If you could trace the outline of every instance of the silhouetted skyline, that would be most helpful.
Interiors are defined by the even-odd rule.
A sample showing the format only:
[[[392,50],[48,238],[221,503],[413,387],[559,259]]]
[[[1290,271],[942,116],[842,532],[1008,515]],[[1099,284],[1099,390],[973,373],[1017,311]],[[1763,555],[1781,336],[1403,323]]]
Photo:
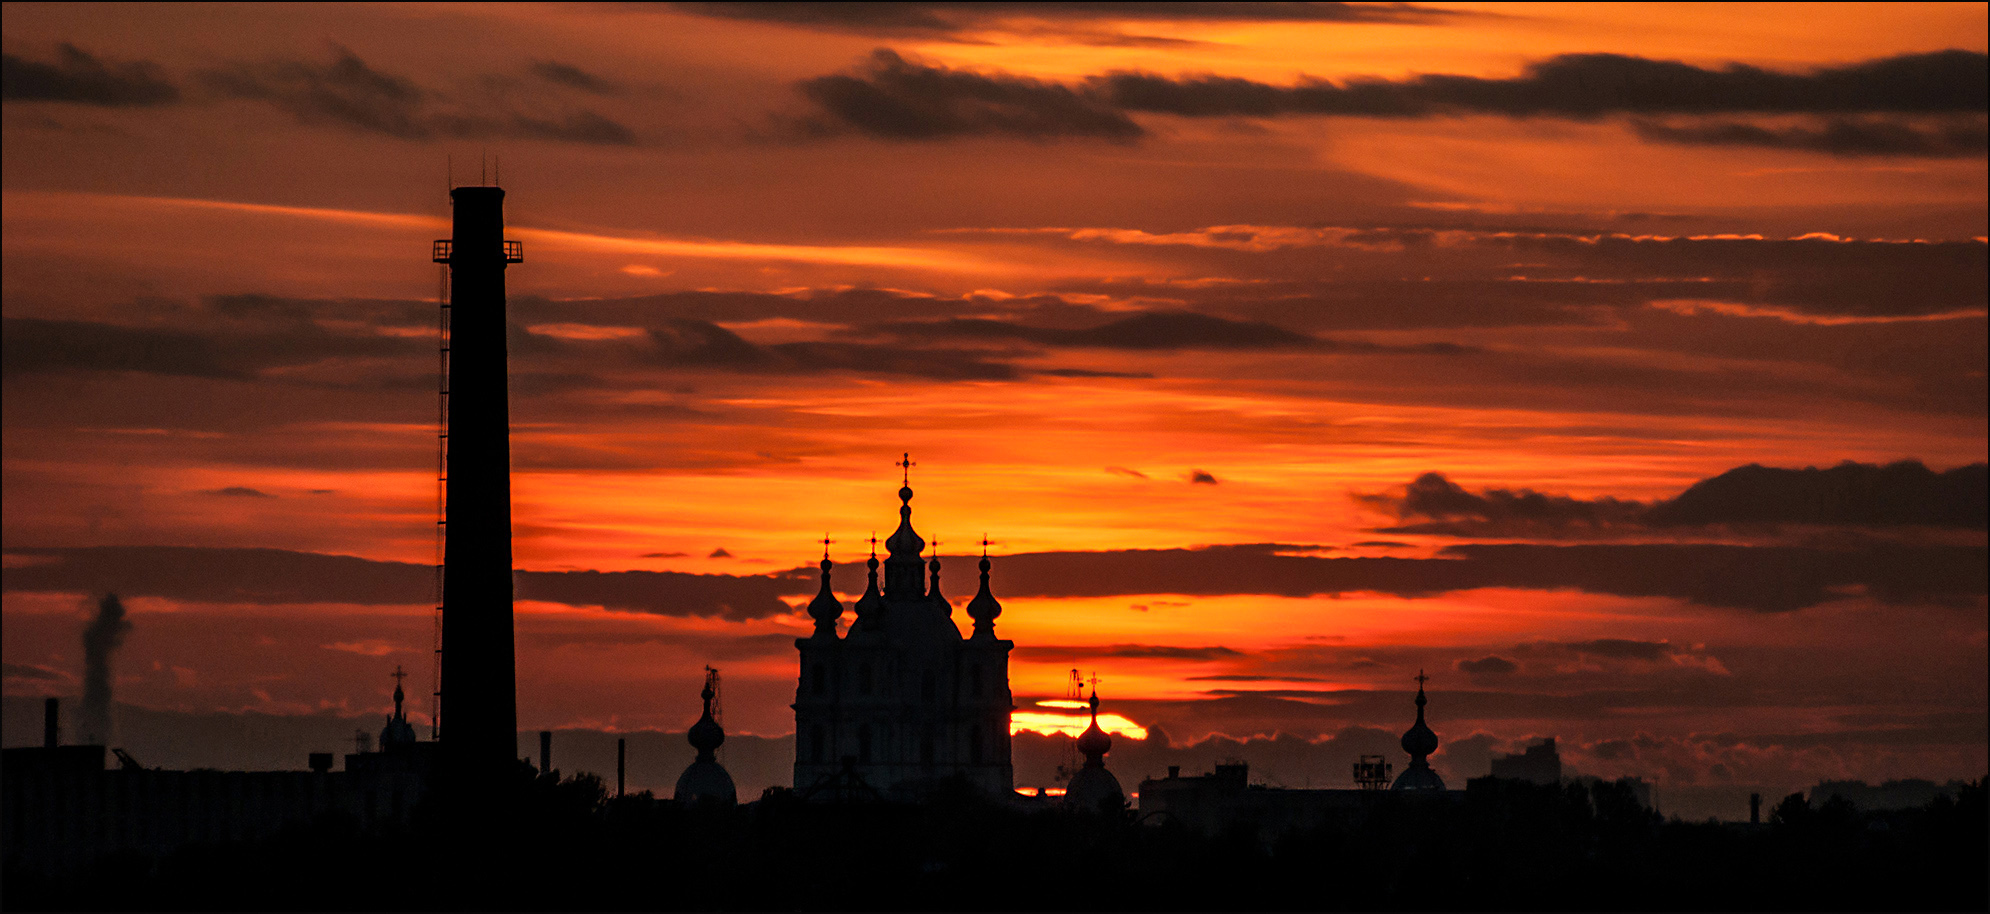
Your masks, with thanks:
[[[706,665],[725,669],[727,752],[795,740],[796,639],[814,637],[825,537],[833,602],[861,598],[869,537],[887,534],[906,451],[960,628],[985,537],[1009,656],[1017,787],[1056,787],[1034,729],[1085,730],[1062,685],[1074,666],[1102,677],[1110,769],[1127,789],[1175,764],[1200,773],[1233,749],[1288,787],[1340,787],[1359,755],[1385,753],[1401,775],[1417,671],[1434,676],[1431,773],[1456,790],[1503,755],[1551,737],[1571,774],[1644,781],[1722,816],[1827,780],[1977,779],[1987,767],[1986,432],[1986,13],[1982,6],[1559,7],[1519,16],[1461,6],[1010,7],[1006,6],[553,8],[240,6],[193,18],[172,7],[5,6],[5,570],[0,625],[9,746],[40,743],[39,698],[103,701],[106,737],[150,764],[301,765],[286,734],[378,731],[403,667],[409,724],[427,739],[434,709],[438,267],[424,258],[451,230],[450,188],[488,195],[501,156],[505,235],[529,248],[483,338],[509,346],[508,521],[449,519],[512,551],[469,596],[496,608],[514,567],[516,711],[492,708],[490,746],[542,730],[630,738],[647,785],[663,792],[691,759],[680,736],[652,761],[647,734],[687,731]],[[160,736],[161,719],[220,734],[211,749]],[[727,759],[743,800],[778,782]],[[128,624],[83,631],[113,593]]]

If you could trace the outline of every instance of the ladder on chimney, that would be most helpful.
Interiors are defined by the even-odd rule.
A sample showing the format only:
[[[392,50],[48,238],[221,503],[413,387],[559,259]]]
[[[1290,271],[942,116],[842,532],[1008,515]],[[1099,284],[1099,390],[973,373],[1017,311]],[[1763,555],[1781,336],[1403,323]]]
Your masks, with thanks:
[[[437,444],[434,605],[433,620],[433,651],[431,723],[431,740],[438,740],[442,697],[442,674],[444,561],[446,556],[447,486],[449,431],[449,375],[451,342],[450,265],[441,263],[438,294],[439,318],[438,407]]]

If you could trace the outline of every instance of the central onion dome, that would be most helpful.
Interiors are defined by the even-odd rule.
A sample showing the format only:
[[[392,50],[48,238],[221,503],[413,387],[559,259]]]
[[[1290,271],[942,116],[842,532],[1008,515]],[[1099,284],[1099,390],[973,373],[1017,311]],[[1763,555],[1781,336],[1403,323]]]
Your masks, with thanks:
[[[895,560],[909,559],[919,563],[926,544],[913,528],[910,520],[911,510],[909,503],[915,493],[907,484],[897,491],[902,503],[899,511],[901,519],[897,529],[887,538],[886,543],[889,558]]]

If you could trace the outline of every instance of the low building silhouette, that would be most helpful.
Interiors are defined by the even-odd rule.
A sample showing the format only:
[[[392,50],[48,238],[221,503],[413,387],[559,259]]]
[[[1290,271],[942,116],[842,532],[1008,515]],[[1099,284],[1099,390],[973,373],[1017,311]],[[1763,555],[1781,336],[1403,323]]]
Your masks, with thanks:
[[[1424,719],[1425,695],[1421,684],[1429,678],[1420,672],[1416,720],[1401,742],[1412,761],[1389,789],[1290,789],[1250,783],[1248,762],[1233,759],[1217,764],[1209,774],[1183,777],[1178,766],[1170,766],[1166,779],[1144,779],[1139,786],[1139,812],[1143,820],[1153,822],[1175,821],[1209,835],[1243,830],[1253,831],[1262,839],[1339,820],[1347,821],[1408,803],[1461,801],[1466,792],[1448,789],[1426,760],[1439,741]],[[1356,777],[1387,770],[1386,764],[1365,759],[1356,766]]]
[[[1490,777],[1528,781],[1533,783],[1551,785],[1560,783],[1562,776],[1562,766],[1554,738],[1550,737],[1526,747],[1522,753],[1496,755],[1491,760]]]
[[[380,751],[346,754],[344,771],[333,771],[333,753],[311,753],[305,770],[270,771],[172,770],[146,768],[128,752],[99,745],[46,745],[0,750],[0,844],[8,864],[43,872],[75,872],[110,852],[132,852],[155,859],[189,844],[263,839],[330,813],[348,816],[366,831],[405,823],[427,791],[437,765],[437,743],[400,739],[406,726],[397,688],[397,708],[382,737]],[[109,753],[117,755],[118,767],[106,767]],[[48,714],[59,713],[51,701]]]

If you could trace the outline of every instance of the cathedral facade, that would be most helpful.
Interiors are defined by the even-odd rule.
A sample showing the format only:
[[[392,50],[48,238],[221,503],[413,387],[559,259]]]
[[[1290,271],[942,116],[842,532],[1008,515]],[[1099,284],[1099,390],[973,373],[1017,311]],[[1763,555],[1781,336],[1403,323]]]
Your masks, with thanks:
[[[795,789],[806,794],[856,778],[883,797],[918,798],[951,782],[964,782],[990,795],[1009,796],[1013,790],[1009,721],[1013,705],[1008,682],[1008,656],[1015,643],[995,637],[994,623],[1002,608],[989,589],[989,559],[981,558],[979,591],[965,609],[974,626],[966,638],[952,618],[954,606],[940,591],[940,559],[924,560],[925,541],[912,529],[909,484],[900,488],[899,526],[886,541],[887,557],[880,564],[873,541],[868,584],[846,633],[838,634],[844,607],[831,591],[829,560],[825,551],[820,591],[808,608],[816,627],[811,637],[796,639],[800,663],[794,711],[796,723]]]

